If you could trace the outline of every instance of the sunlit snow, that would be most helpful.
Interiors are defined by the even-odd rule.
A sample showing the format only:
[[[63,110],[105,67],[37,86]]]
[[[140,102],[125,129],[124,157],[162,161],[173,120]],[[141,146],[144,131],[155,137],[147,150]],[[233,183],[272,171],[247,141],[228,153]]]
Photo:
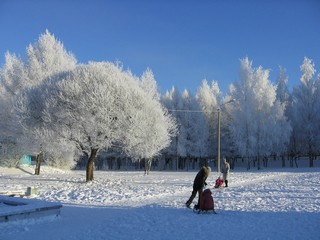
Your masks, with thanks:
[[[214,189],[215,180],[218,176],[216,172],[212,172],[207,182],[213,193],[217,215],[211,214],[196,214],[183,205],[191,193],[193,180],[196,172],[166,172],[152,171],[149,176],[144,176],[143,172],[133,171],[95,171],[95,180],[90,183],[85,183],[85,171],[64,171],[54,169],[44,166],[40,176],[33,175],[33,168],[29,167],[18,169],[0,168],[0,190],[22,190],[30,186],[37,188],[38,194],[31,197],[51,201],[58,201],[63,204],[60,217],[56,218],[52,217],[4,223],[0,223],[0,240],[7,240],[31,239],[36,240],[45,239],[60,240],[67,239],[71,240],[128,239],[260,239],[320,239],[320,179],[319,168],[283,169],[255,171],[246,171],[238,170],[231,172],[230,187],[222,189]]]

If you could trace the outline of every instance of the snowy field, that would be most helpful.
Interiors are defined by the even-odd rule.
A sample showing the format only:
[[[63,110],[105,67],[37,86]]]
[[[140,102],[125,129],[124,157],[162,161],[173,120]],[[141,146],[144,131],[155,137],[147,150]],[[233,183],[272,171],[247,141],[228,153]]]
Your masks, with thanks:
[[[25,190],[29,185],[38,188],[38,194],[34,198],[52,201],[59,201],[63,204],[60,217],[49,217],[36,220],[27,220],[12,222],[0,223],[0,240],[76,240],[131,239],[179,239],[183,240],[208,239],[320,239],[320,168],[284,169],[255,171],[236,171],[231,173],[230,187],[223,189],[213,189],[214,183],[219,174],[213,172],[207,181],[213,192],[217,214],[195,214],[189,209],[185,208],[184,204],[191,194],[193,180],[197,172],[153,172],[148,176],[144,176],[143,172],[111,172],[95,171],[95,181],[91,183],[85,183],[85,171],[63,171],[43,166],[41,176],[33,176],[34,168],[26,167],[16,169],[0,168],[0,191],[9,191]]]

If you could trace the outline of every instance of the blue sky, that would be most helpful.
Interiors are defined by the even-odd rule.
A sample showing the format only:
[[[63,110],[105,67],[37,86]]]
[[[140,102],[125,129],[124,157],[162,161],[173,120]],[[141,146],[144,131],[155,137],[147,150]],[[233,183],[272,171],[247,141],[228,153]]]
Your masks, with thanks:
[[[254,67],[262,66],[271,70],[270,80],[275,81],[277,77],[279,64],[287,69],[290,88],[299,84],[300,66],[305,56],[314,60],[317,69],[320,73],[320,0],[314,0],[189,0],[86,0],[0,0],[0,65],[3,65],[5,52],[9,51],[24,57],[26,46],[36,41],[41,33],[47,29],[63,42],[66,49],[72,52],[81,63],[92,61],[120,61],[136,75],[141,75],[147,67],[152,68],[161,93],[175,85],[180,90],[187,89],[194,93],[204,79],[217,81],[224,95],[232,82],[239,81],[239,60],[247,56],[253,61]]]

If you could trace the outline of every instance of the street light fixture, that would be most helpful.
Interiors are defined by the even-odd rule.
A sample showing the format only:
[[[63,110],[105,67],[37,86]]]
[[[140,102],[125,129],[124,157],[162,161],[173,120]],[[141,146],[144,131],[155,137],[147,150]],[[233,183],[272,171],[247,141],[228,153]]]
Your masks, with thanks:
[[[220,120],[221,106],[226,105],[226,104],[235,102],[235,99],[232,99],[220,105],[217,110],[218,116],[218,129],[217,144],[218,142],[217,151],[217,172],[220,173],[220,161],[221,163],[220,157],[220,153],[221,147],[220,143],[221,139],[220,134],[221,133]]]

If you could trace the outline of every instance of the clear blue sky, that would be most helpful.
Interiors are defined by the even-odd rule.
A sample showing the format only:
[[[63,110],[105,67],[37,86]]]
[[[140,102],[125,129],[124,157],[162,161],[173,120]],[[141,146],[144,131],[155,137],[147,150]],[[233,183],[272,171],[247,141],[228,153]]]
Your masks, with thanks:
[[[204,79],[217,81],[224,94],[227,92],[229,84],[239,80],[239,59],[249,56],[256,68],[260,65],[271,70],[271,80],[276,81],[279,64],[287,69],[290,87],[298,85],[300,76],[300,66],[305,55],[315,61],[317,71],[320,71],[320,0],[159,0],[14,0],[0,0],[0,65],[3,65],[5,52],[9,51],[24,57],[25,49],[29,43],[34,43],[43,32],[47,29],[63,42],[66,49],[74,54],[79,62],[85,63],[89,61],[121,61],[125,68],[130,68],[134,74],[139,75],[148,67],[153,70],[161,92],[176,86],[179,90],[187,89],[194,93]]]

